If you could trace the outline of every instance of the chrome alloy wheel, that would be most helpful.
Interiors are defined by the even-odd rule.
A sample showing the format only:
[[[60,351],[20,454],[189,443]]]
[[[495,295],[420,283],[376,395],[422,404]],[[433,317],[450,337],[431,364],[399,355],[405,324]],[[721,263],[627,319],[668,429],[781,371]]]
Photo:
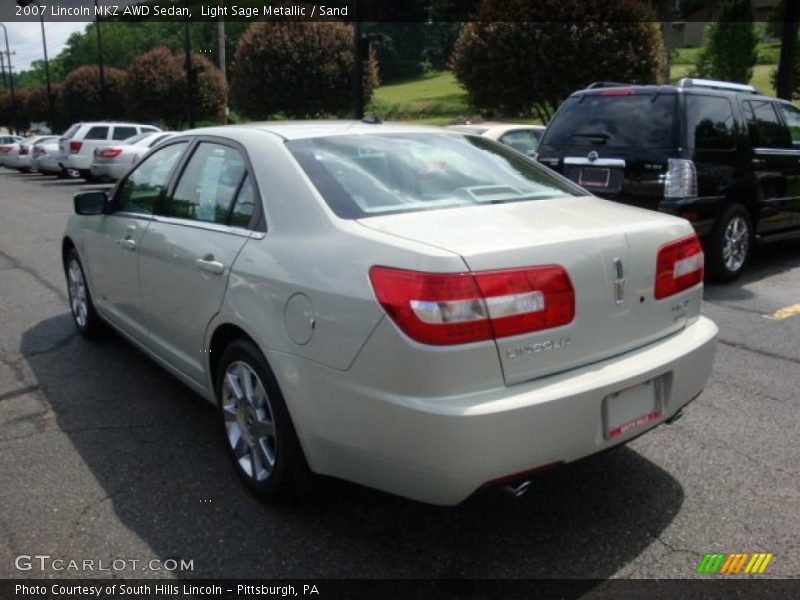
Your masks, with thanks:
[[[88,320],[88,302],[86,286],[81,268],[77,260],[71,259],[68,265],[68,290],[71,309],[75,320],[79,328],[82,329],[86,327]]]
[[[750,243],[749,234],[749,227],[745,219],[741,216],[736,215],[732,218],[727,225],[723,238],[722,256],[725,265],[728,270],[733,273],[741,269],[746,258]]]
[[[259,377],[249,365],[241,361],[235,361],[230,364],[225,372],[222,388],[222,405],[228,442],[241,469],[255,481],[261,482],[269,477],[275,466],[277,442],[273,413],[265,388]]]

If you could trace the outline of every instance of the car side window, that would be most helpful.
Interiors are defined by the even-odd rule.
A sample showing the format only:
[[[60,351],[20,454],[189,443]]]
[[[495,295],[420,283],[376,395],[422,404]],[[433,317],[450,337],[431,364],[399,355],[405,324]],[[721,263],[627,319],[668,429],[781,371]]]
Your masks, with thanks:
[[[86,135],[84,139],[87,140],[107,140],[109,128],[106,126],[95,126],[90,128]]]
[[[157,150],[138,165],[127,177],[121,185],[115,199],[115,211],[150,215],[154,213],[156,203],[164,192],[169,180],[171,172],[186,149],[188,143],[180,142]]]
[[[688,95],[686,99],[687,129],[690,147],[697,149],[714,150],[727,150],[735,148],[737,131],[731,103],[727,98],[702,95]]]
[[[255,189],[248,174],[245,179],[238,193],[231,211],[228,224],[234,227],[248,228],[255,209],[255,199],[256,201]]]
[[[238,151],[227,146],[209,142],[200,142],[187,164],[172,197],[164,208],[164,216],[222,224],[227,224],[232,204],[243,180],[246,170],[244,159]]]
[[[787,148],[791,146],[788,129],[779,120],[773,101],[767,100],[749,100],[744,103],[746,107],[745,113],[747,118],[752,142],[755,146],[779,148]]]
[[[510,147],[524,154],[529,155],[536,151],[539,142],[539,138],[532,130],[515,130],[507,133],[500,137],[499,141],[505,145]]]
[[[124,126],[115,126],[112,135],[112,139],[116,141],[123,140],[130,138],[137,135],[137,131],[136,127]]]
[[[792,144],[795,149],[800,149],[800,110],[791,105],[785,104],[780,104],[781,109],[785,120],[788,126]]]

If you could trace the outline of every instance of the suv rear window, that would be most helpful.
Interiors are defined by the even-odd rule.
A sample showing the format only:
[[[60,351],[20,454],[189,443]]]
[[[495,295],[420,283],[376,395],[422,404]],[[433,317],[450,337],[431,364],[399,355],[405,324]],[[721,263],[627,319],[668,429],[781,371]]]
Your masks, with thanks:
[[[454,134],[421,133],[417,134],[382,134],[344,135],[288,141],[287,147],[330,207],[339,217],[352,219],[391,213],[401,213],[442,208],[539,200],[580,193],[516,152],[484,138]]]
[[[654,93],[617,95],[584,94],[568,99],[548,126],[542,144],[565,146],[592,146],[654,148],[672,147],[674,143],[674,118],[677,94]]]

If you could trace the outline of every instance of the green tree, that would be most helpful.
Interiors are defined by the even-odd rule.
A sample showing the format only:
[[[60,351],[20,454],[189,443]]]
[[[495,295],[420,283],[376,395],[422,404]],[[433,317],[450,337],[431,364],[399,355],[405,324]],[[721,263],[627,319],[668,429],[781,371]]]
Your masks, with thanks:
[[[353,107],[353,35],[351,26],[338,22],[265,22],[254,22],[240,40],[236,50],[231,90],[235,108],[249,118],[262,119],[278,113],[291,117],[312,117],[347,114]],[[365,63],[364,89],[365,105],[378,83],[377,65],[372,55]]]
[[[59,119],[69,123],[82,120],[120,119],[125,117],[125,90],[126,72],[120,69],[109,67],[104,70],[106,97],[106,106],[104,111],[101,99],[99,69],[94,66],[81,66],[69,73],[61,86],[58,104]]]
[[[477,12],[475,20],[465,25],[454,47],[451,64],[457,79],[467,91],[472,105],[485,113],[506,116],[537,116],[546,121],[570,93],[598,80],[606,80],[645,84],[657,81],[664,59],[661,37],[652,8],[637,0],[586,0],[576,3],[559,0],[484,0]]]
[[[754,22],[755,14],[751,0],[724,0],[717,15],[719,20],[709,24],[705,33],[705,41],[693,74],[695,76],[742,83],[748,83],[752,77],[753,67],[757,61],[757,52],[756,48],[758,41]]]

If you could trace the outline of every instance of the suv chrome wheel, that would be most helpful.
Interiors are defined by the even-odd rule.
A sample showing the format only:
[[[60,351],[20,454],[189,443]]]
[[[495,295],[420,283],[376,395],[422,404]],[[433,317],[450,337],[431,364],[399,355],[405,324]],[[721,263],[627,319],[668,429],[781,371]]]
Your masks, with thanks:
[[[236,361],[229,365],[225,372],[222,388],[222,405],[228,442],[236,460],[244,472],[258,482],[265,481],[271,474],[275,465],[277,445],[277,440],[272,408],[265,388],[256,372],[246,362]]]
[[[749,226],[747,222],[742,216],[735,215],[728,223],[724,232],[722,252],[722,256],[726,267],[730,272],[738,272],[742,267],[747,257],[749,247],[750,237]]]

